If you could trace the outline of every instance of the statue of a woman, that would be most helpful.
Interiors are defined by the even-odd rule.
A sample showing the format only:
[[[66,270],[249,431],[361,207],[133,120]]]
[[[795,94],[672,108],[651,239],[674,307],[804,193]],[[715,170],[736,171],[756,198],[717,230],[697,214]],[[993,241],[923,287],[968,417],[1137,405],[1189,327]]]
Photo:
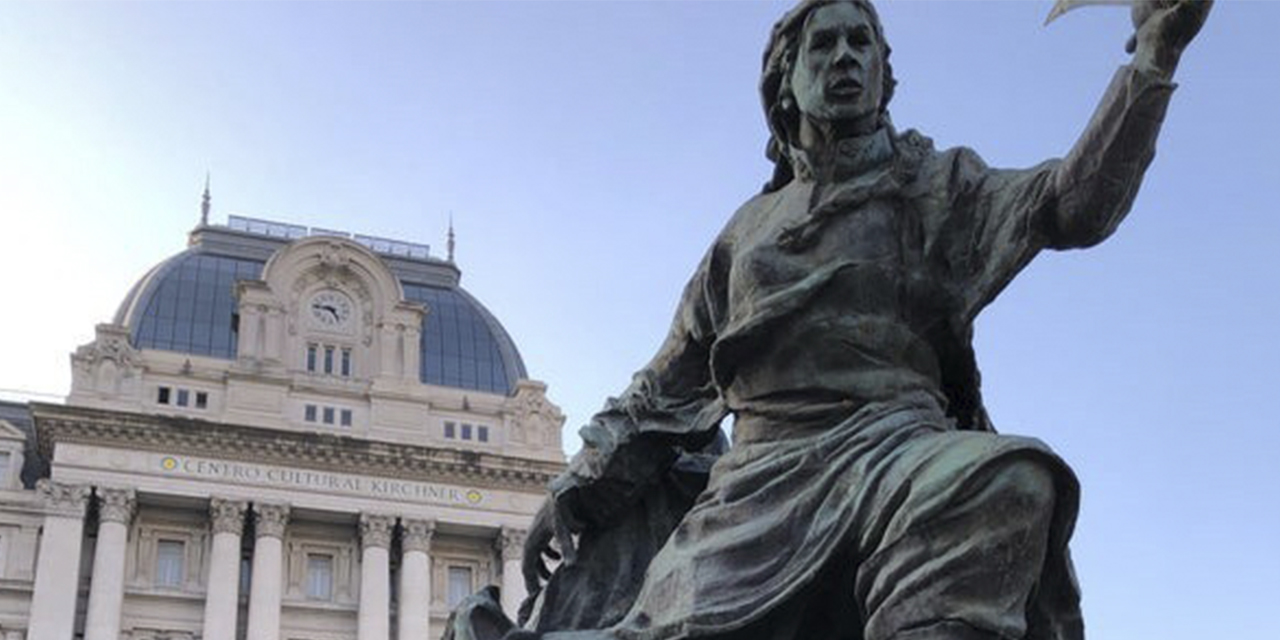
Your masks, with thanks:
[[[685,291],[671,330],[655,359],[583,429],[584,447],[557,482],[528,539],[525,573],[535,591],[541,587],[542,557],[557,537],[567,559],[545,589],[531,630],[511,630],[508,637],[662,639],[696,637],[772,639],[1081,639],[1079,603],[1067,549],[1077,510],[1078,485],[1070,469],[1041,441],[994,433],[983,409],[971,341],[974,318],[1040,250],[1091,246],[1107,238],[1129,210],[1153,153],[1179,57],[1206,18],[1211,2],[1182,0],[1137,3],[1134,61],[1118,71],[1087,128],[1068,156],[1024,170],[992,169],[966,147],[937,152],[924,135],[894,130],[887,109],[894,85],[887,44],[874,8],[867,0],[804,0],[775,26],[765,57],[761,86],[776,170],[764,192],[739,209],[710,248]],[[733,446],[709,464],[721,418],[734,415]],[[459,636],[479,635],[464,610],[455,625]]]

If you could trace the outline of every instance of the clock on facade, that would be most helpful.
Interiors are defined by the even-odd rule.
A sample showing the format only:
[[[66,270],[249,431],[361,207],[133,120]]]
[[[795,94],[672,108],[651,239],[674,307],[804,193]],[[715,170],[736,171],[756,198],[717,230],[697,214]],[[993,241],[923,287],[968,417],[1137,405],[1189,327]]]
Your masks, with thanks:
[[[335,290],[322,290],[311,297],[308,307],[312,318],[320,327],[343,329],[350,327],[352,312],[352,301],[344,294]]]

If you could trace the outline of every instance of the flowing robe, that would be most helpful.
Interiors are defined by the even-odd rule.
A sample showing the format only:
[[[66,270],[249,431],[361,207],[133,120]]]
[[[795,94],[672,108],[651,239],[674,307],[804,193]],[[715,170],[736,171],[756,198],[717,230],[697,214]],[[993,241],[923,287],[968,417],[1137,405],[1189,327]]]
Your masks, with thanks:
[[[838,608],[825,637],[883,639],[954,621],[995,637],[1067,640],[1081,637],[1078,598],[1066,548],[1076,514],[1077,486],[1069,468],[1037,440],[994,434],[983,412],[970,340],[975,317],[1041,249],[1088,247],[1106,238],[1129,210],[1154,147],[1173,86],[1133,68],[1120,68],[1081,138],[1067,157],[1024,170],[994,170],[965,147],[937,153],[922,135],[883,130],[814,159],[787,185],[746,202],[718,237],[685,290],[669,334],[653,361],[583,429],[584,448],[552,488],[559,514],[575,532],[608,529],[659,485],[683,451],[698,450],[713,439],[725,414],[735,414],[734,447],[711,468],[709,483],[653,559],[626,614],[605,632],[608,637],[659,639],[689,637],[806,637],[818,603]],[[1053,477],[1049,490],[1020,492],[1004,471],[1018,460],[1030,461]],[[1039,536],[1036,554],[1009,549],[1004,540]],[[1041,525],[1018,528],[1038,507],[1049,512]],[[546,638],[599,637],[552,632]]]

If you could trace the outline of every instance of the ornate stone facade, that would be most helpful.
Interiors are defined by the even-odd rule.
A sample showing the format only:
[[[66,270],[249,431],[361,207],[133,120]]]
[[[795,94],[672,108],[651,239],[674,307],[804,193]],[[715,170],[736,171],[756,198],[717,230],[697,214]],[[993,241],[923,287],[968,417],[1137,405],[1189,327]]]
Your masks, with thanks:
[[[377,239],[261,227],[252,222],[197,228],[186,251],[161,264],[132,290],[115,319],[72,356],[73,384],[67,404],[28,403],[22,429],[0,421],[0,441],[8,443],[10,490],[20,503],[0,505],[0,581],[15,587],[0,594],[0,629],[8,640],[11,630],[43,640],[179,639],[234,640],[239,637],[391,640],[390,628],[402,627],[397,640],[437,638],[458,595],[497,584],[516,598],[517,532],[527,526],[545,495],[547,483],[564,468],[559,436],[563,417],[537,381],[527,380],[513,343],[487,311],[460,289],[458,265],[430,258],[424,247]],[[450,337],[482,333],[503,359],[479,377],[500,381],[489,388],[444,376],[439,342],[447,333],[431,319],[449,323]],[[13,491],[33,469],[45,476],[32,491]],[[391,599],[393,576],[403,597]],[[435,316],[436,304],[456,307]]]

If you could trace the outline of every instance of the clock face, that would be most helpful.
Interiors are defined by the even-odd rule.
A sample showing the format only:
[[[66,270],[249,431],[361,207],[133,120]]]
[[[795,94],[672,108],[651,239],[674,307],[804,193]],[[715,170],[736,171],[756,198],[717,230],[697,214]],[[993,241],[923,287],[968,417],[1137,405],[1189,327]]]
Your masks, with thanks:
[[[308,305],[310,314],[315,322],[321,327],[339,329],[346,328],[351,324],[352,310],[352,302],[346,295],[335,290],[323,290],[312,297]]]

